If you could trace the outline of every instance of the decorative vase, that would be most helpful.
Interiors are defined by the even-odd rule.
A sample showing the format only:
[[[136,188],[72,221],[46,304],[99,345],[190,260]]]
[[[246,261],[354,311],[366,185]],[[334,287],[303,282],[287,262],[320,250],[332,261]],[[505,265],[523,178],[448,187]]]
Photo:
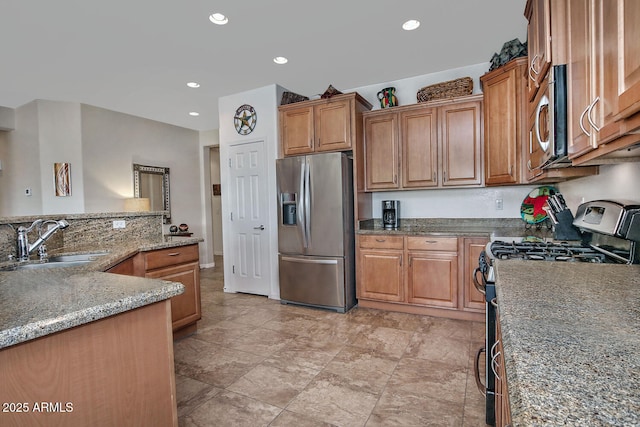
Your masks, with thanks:
[[[394,87],[389,87],[383,89],[376,94],[380,102],[381,108],[386,108],[391,107],[399,105],[398,104],[397,98],[395,94],[396,88]]]
[[[188,230],[188,225],[183,223],[179,225],[179,230],[183,232],[189,231]]]

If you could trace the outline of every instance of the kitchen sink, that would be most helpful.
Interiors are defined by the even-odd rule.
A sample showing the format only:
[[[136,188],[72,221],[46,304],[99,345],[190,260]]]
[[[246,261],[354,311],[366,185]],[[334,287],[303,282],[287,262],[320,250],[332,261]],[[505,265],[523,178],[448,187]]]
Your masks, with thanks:
[[[90,253],[67,255],[61,255],[53,256],[49,257],[49,263],[56,263],[79,262],[89,262],[97,260],[98,258],[107,254],[106,252],[102,252],[98,253]]]
[[[107,254],[108,253],[103,252],[99,253],[91,253],[67,255],[59,255],[50,257],[48,262],[38,262],[21,264],[16,266],[16,270],[40,269],[70,267],[79,267],[90,263]]]

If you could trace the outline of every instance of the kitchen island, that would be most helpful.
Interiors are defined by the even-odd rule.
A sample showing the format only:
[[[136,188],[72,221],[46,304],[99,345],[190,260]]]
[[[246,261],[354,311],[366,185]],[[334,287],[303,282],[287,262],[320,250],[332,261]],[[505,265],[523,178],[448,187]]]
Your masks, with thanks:
[[[177,425],[170,298],[183,293],[184,287],[179,283],[91,271],[101,267],[94,265],[84,268],[53,268],[32,270],[0,271],[0,376],[3,380],[0,396],[3,406],[0,416],[0,425],[64,425],[69,426],[156,425]]]
[[[640,266],[561,262],[497,260],[495,264],[498,313],[501,328],[512,423],[513,426],[570,425],[579,426],[640,425],[640,282]]]

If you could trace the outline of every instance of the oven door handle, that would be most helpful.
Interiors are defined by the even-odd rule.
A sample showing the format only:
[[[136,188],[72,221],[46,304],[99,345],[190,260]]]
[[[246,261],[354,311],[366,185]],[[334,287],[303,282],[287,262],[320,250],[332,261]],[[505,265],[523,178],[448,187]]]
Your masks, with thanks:
[[[486,387],[481,381],[480,377],[479,364],[479,360],[481,356],[482,353],[486,353],[486,351],[485,347],[480,347],[477,351],[474,361],[474,369],[476,385],[477,385],[478,389],[482,395],[486,397]]]
[[[477,274],[479,273],[483,274],[482,273],[479,267],[478,267],[474,269],[473,274],[473,282],[475,287],[481,294],[486,295],[486,293],[485,286],[481,285],[477,278]]]

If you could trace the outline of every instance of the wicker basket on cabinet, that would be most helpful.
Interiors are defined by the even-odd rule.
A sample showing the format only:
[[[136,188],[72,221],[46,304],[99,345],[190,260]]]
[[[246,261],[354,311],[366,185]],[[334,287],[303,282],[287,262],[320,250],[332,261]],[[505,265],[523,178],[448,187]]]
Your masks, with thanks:
[[[470,95],[473,90],[473,80],[469,77],[466,77],[439,83],[421,88],[417,93],[417,102],[424,102],[437,99],[450,98],[459,96]]]

